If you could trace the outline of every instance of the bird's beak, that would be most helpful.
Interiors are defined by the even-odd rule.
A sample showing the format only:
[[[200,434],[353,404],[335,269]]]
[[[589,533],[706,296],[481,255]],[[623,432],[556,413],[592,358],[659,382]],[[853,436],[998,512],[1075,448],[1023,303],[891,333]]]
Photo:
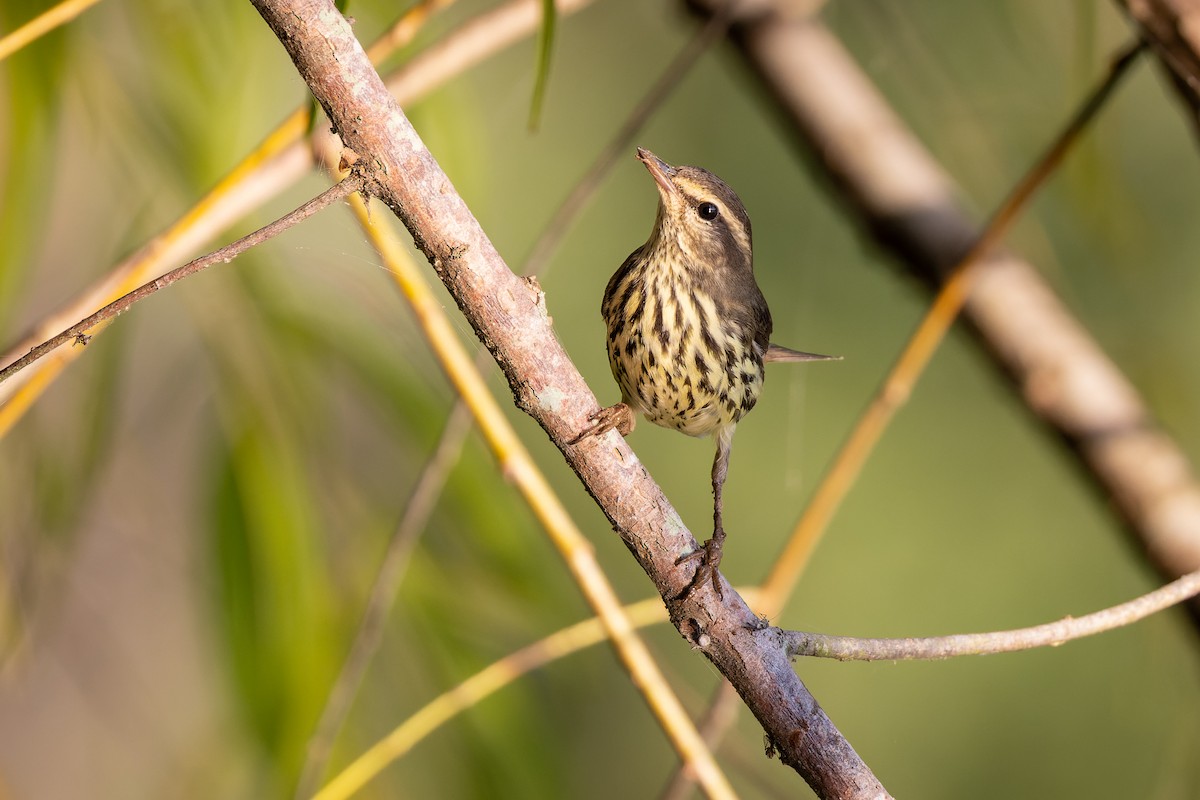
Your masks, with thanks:
[[[679,191],[671,179],[676,174],[678,170],[665,162],[648,150],[637,147],[638,159],[642,161],[658,185],[664,199],[676,196]]]

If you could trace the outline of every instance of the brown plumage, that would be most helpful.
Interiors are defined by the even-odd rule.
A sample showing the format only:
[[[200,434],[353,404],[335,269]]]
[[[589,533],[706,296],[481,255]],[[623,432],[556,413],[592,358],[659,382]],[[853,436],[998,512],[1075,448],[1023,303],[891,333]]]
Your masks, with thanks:
[[[634,429],[639,412],[656,424],[695,436],[714,435],[717,445],[713,468],[714,532],[702,549],[681,557],[678,563],[701,559],[688,592],[709,578],[720,595],[717,570],[725,537],[722,519],[722,494],[736,423],[755,406],[764,381],[764,362],[828,360],[832,357],[795,351],[770,343],[772,321],[768,306],[754,279],[750,220],[738,196],[723,181],[704,169],[689,166],[673,167],[641,147],[637,154],[656,182],[660,197],[655,225],[647,242],[633,252],[610,279],[601,306],[606,325],[610,366],[621,389],[622,402],[600,411],[577,440],[615,428],[625,436]]]

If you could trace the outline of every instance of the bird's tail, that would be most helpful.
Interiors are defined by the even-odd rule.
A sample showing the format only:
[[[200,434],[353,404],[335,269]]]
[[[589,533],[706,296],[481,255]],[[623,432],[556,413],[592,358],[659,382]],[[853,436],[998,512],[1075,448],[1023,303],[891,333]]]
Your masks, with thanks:
[[[842,360],[842,356],[829,356],[793,350],[770,342],[764,357],[764,362],[794,362],[815,361]]]

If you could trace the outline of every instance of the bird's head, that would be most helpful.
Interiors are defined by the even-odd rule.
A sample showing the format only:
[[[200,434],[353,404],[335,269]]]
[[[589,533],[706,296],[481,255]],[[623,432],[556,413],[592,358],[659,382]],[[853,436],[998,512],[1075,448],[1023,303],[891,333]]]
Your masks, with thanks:
[[[654,230],[648,243],[649,249],[667,255],[673,248],[690,269],[710,269],[718,273],[727,272],[749,275],[752,271],[752,247],[751,224],[745,208],[736,193],[718,177],[701,168],[690,166],[673,167],[644,148],[638,148],[638,156],[655,180],[660,196],[660,202]]]

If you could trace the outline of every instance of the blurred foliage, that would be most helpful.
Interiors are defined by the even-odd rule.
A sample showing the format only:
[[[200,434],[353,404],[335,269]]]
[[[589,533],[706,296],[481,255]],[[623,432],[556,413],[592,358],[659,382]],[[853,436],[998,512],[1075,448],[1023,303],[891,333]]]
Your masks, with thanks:
[[[19,797],[289,797],[316,717],[347,649],[381,555],[445,420],[452,394],[352,218],[333,209],[250,256],[197,277],[143,304],[94,342],[0,446],[0,513],[5,681],[0,690],[0,786]],[[10,342],[178,216],[308,93],[249,4],[134,0],[104,4],[0,66],[0,332]],[[781,624],[855,635],[921,635],[1021,626],[1112,605],[1158,583],[1093,489],[987,365],[970,337],[956,333],[945,346],[849,498]],[[802,677],[894,794],[911,797],[1195,797],[1200,791],[1196,632],[1173,612],[1120,632],[1046,652],[928,664],[798,664]],[[832,453],[922,311],[926,296],[862,239],[733,54],[720,48],[706,57],[638,139],[673,162],[703,164],[735,185],[754,218],[759,281],[772,305],[780,343],[846,356],[841,364],[772,369],[766,395],[740,429],[727,490],[728,576],[739,583],[760,579]],[[1143,391],[1157,415],[1191,453],[1200,448],[1200,362],[1196,144],[1155,70],[1142,66],[1031,210],[1010,244],[1033,259]],[[1129,31],[1106,3],[831,2],[823,15],[984,216],[1051,137]],[[579,15],[558,17],[538,132],[527,129],[538,44],[532,36],[408,109],[420,131],[510,263],[518,266],[547,218],[693,28],[674,4],[602,0]],[[382,643],[334,751],[335,770],[434,697],[498,658],[587,614],[561,563],[478,439],[471,438],[406,573]],[[675,764],[669,748],[608,650],[598,647],[528,676],[437,732],[365,790],[366,797],[604,797],[655,793]],[[632,157],[616,169],[541,281],[560,336],[604,402],[616,397],[604,356],[598,300],[610,273],[650,230],[656,193]],[[709,512],[709,445],[643,424],[630,441],[685,517],[701,532]],[[514,409],[511,417],[584,529],[624,597],[641,598],[652,590],[541,431]],[[743,718],[721,755],[744,798],[795,795],[799,779],[761,756],[761,731]],[[671,629],[646,632],[686,704],[700,709],[717,676]],[[325,179],[313,175],[239,224],[232,238],[316,193]],[[435,18],[397,63],[490,4],[464,0]],[[390,23],[396,6],[359,0],[350,9],[366,41]],[[0,25],[8,31],[47,3],[0,3]]]
[[[555,30],[557,23],[557,10],[554,0],[541,0],[541,20],[537,37],[537,57],[534,88],[531,103],[529,124],[531,129],[536,132],[541,115],[551,68]]]
[[[45,203],[47,192],[42,169],[47,161],[58,120],[58,98],[61,94],[60,81],[68,67],[65,63],[70,48],[63,42],[68,32],[59,30],[43,38],[36,47],[19,52],[6,61],[0,74],[1,89],[12,111],[19,109],[20,113],[7,113],[0,128],[0,147],[5,152],[0,161],[0,242],[5,243],[0,249],[0,324],[9,316],[29,275],[24,265],[35,245],[38,228],[28,224],[30,210],[34,213]],[[37,13],[43,4],[37,0],[17,0],[0,5],[0,31],[10,31]]]

